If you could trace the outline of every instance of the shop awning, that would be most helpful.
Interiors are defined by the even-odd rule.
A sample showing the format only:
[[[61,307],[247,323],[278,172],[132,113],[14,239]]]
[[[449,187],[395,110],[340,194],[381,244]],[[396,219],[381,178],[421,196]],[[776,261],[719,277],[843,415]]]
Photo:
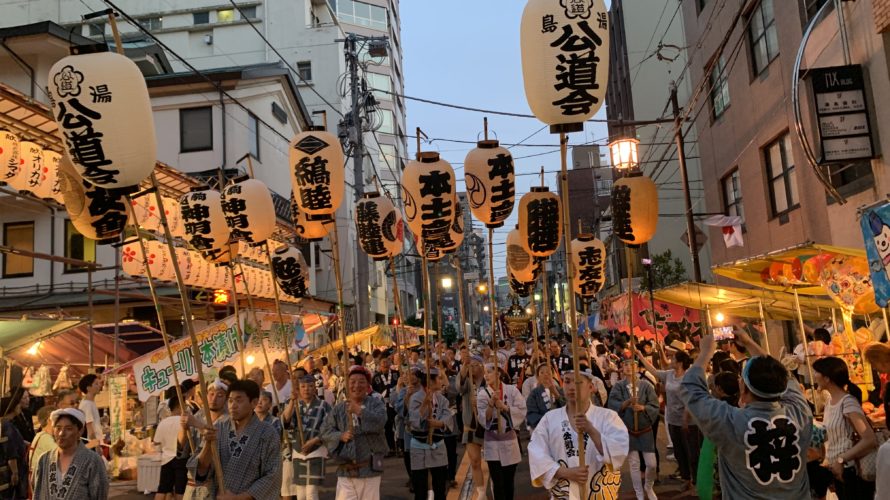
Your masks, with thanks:
[[[728,316],[737,316],[749,318],[760,318],[759,309],[761,302],[766,319],[789,320],[797,319],[794,294],[781,291],[758,289],[747,289],[689,282],[654,291],[655,299],[691,308],[703,310],[708,308],[713,312],[721,312]],[[805,319],[824,319],[830,317],[831,309],[839,306],[831,299],[799,295],[801,310]]]
[[[820,284],[807,279],[803,267],[806,261],[820,254],[832,254],[866,258],[864,249],[858,249],[819,244],[809,242],[757,256],[711,267],[715,274],[767,290],[791,292],[795,287],[801,295],[827,295],[826,291]],[[782,266],[787,266],[784,275]],[[789,273],[794,276],[784,276]]]
[[[62,319],[26,318],[0,318],[0,347],[5,355],[10,355],[23,348],[27,349],[38,341],[44,341],[78,326],[85,324],[87,320],[78,318]]]

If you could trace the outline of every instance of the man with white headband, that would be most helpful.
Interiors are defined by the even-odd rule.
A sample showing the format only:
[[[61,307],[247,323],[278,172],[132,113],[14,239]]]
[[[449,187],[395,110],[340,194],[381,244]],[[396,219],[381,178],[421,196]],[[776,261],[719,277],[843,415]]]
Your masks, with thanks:
[[[700,342],[701,353],[683,378],[681,395],[688,410],[699,424],[702,433],[714,443],[718,453],[722,498],[735,500],[768,498],[776,500],[809,498],[810,494],[806,466],[806,454],[810,445],[813,419],[811,411],[797,381],[789,375],[781,362],[769,356],[743,330],[735,329],[735,341],[745,347],[752,356],[744,366],[740,388],[739,409],[709,395],[704,371],[717,347],[713,335],[705,335]]]
[[[58,447],[43,455],[38,462],[37,469],[34,473],[34,498],[56,500],[105,500],[108,496],[109,484],[105,466],[100,456],[84,447],[79,438],[87,421],[84,413],[77,409],[67,408],[51,412],[50,419],[53,425],[53,434]]]
[[[629,449],[629,432],[615,411],[591,404],[591,395],[594,390],[593,375],[583,370],[578,376],[574,371],[563,372],[566,406],[551,410],[542,417],[532,434],[528,449],[532,485],[541,486],[549,490],[551,498],[576,500],[594,498],[594,491],[599,491],[603,498],[617,498],[620,481],[620,471]],[[579,466],[579,429],[585,437],[585,466]],[[583,377],[579,386],[581,398],[576,399],[575,376]],[[581,409],[575,405],[579,399],[582,403]]]

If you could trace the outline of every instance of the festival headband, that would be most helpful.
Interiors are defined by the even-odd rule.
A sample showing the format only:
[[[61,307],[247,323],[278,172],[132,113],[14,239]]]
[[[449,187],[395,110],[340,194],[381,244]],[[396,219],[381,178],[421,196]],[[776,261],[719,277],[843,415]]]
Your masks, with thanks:
[[[759,390],[753,387],[752,383],[750,382],[749,375],[750,368],[754,360],[759,358],[762,356],[754,356],[746,362],[742,372],[742,378],[745,385],[752,394],[764,399],[776,399],[783,395],[787,391],[783,390],[777,393],[770,393]]]
[[[50,419],[54,425],[61,416],[66,415],[70,416],[76,419],[80,422],[82,426],[86,424],[84,413],[78,409],[70,408],[66,408],[53,411],[50,415]]]

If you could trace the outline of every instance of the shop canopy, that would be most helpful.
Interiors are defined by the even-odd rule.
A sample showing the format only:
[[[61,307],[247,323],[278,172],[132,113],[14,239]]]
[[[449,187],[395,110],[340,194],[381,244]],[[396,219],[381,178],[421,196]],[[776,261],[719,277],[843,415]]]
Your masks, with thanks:
[[[728,316],[737,316],[749,318],[759,318],[761,303],[766,319],[789,320],[797,319],[794,293],[765,289],[747,289],[691,282],[687,282],[655,291],[654,296],[658,300],[700,310],[710,309],[712,313],[721,312]],[[832,308],[838,307],[835,302],[827,298],[798,295],[802,314],[805,319],[823,319],[829,316]]]
[[[715,274],[767,290],[788,292],[796,288],[800,295],[827,295],[825,288],[808,274],[806,262],[814,257],[825,254],[830,254],[866,258],[865,249],[855,249],[807,242],[796,246],[712,267]]]
[[[77,318],[65,319],[15,318],[0,318],[0,347],[5,355],[9,355],[23,348],[27,349],[38,341],[45,340],[86,323],[86,320]]]

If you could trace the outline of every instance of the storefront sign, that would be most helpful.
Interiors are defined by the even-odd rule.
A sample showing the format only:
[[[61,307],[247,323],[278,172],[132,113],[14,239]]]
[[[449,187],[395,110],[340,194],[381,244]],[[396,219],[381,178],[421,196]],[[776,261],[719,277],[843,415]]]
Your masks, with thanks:
[[[105,382],[109,397],[109,406],[111,442],[113,444],[118,442],[123,436],[127,428],[127,399],[128,379],[127,375],[108,376]]]
[[[811,75],[822,149],[821,164],[825,164],[856,160],[869,159],[874,156],[874,150],[870,127],[864,76],[860,65],[849,65],[814,69],[810,70]]]

